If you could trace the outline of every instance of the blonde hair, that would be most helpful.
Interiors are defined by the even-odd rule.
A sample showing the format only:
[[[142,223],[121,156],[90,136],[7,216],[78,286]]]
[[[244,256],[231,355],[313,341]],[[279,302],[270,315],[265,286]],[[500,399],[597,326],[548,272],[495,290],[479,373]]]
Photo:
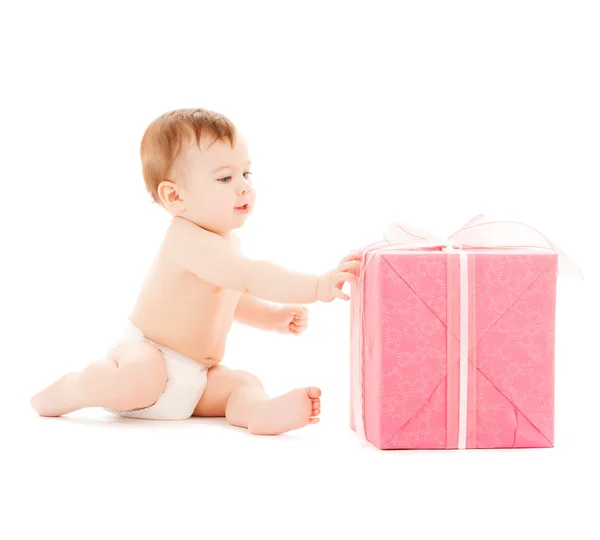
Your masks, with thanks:
[[[158,194],[158,187],[161,182],[168,180],[174,162],[179,155],[184,143],[189,143],[193,139],[198,145],[203,137],[210,136],[215,140],[228,141],[231,146],[235,146],[236,130],[234,124],[223,115],[212,111],[200,108],[185,108],[171,111],[163,114],[154,120],[147,128],[142,139],[140,150],[142,165],[142,172],[146,189],[156,203],[161,204]]]

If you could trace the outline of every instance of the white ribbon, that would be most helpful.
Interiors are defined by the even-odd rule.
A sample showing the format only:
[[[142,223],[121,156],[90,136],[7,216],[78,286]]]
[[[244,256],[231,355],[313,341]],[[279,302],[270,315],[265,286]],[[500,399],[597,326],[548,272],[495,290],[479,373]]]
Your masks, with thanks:
[[[459,260],[460,268],[460,356],[459,413],[458,440],[458,449],[466,449],[467,423],[467,402],[468,394],[467,390],[468,378],[469,319],[469,314],[468,310],[469,302],[469,293],[468,286],[469,282],[468,269],[468,261],[467,254],[461,251]]]

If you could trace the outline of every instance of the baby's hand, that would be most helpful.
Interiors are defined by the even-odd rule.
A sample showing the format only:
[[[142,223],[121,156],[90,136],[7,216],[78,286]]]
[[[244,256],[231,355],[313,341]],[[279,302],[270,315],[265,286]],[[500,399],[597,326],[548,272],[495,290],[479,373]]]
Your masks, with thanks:
[[[299,335],[306,330],[308,323],[308,310],[304,307],[300,305],[283,305],[277,308],[273,322],[273,330],[279,333]]]
[[[320,276],[318,281],[317,290],[317,301],[330,302],[337,298],[345,300],[349,300],[349,296],[342,292],[342,288],[345,282],[357,283],[359,272],[361,265],[361,254],[357,252],[352,252],[341,260],[338,267]]]

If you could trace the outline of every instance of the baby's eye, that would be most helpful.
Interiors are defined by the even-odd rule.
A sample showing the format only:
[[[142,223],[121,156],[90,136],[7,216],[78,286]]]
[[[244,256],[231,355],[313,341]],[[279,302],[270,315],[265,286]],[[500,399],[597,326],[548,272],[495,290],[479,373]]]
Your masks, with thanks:
[[[228,176],[224,177],[217,179],[218,182],[225,183],[229,183],[231,180],[231,176]],[[244,173],[244,177],[247,179],[246,175],[252,175],[252,173],[248,171]]]

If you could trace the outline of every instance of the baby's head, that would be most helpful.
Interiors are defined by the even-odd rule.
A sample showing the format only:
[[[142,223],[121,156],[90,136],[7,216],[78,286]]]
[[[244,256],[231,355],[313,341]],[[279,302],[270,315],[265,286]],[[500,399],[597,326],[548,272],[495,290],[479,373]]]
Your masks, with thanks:
[[[141,143],[142,171],[147,190],[156,202],[165,208],[171,215],[183,217],[206,229],[221,235],[242,226],[255,203],[255,193],[252,186],[249,155],[246,143],[231,121],[221,114],[200,108],[175,110],[161,115],[148,126]]]

